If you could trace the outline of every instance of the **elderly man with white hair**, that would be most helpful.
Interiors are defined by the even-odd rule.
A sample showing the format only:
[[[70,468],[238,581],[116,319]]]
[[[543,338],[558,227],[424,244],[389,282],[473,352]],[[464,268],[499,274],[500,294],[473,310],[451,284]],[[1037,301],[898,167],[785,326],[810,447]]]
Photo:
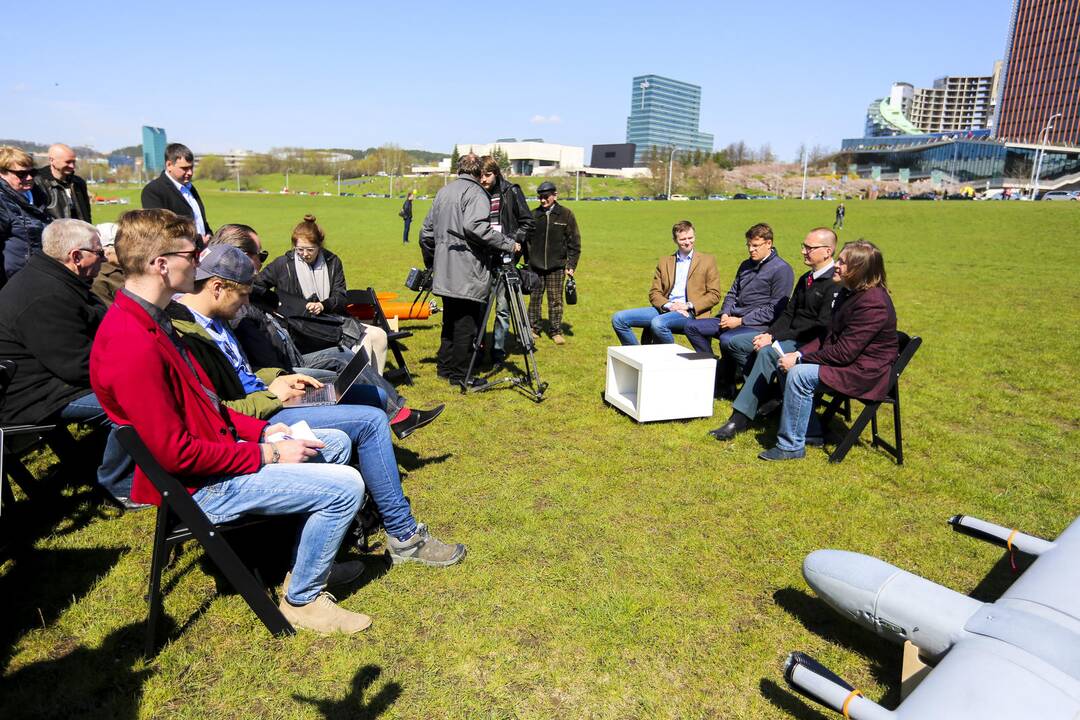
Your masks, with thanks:
[[[0,406],[0,421],[4,424],[62,424],[78,422],[98,424],[110,428],[102,461],[97,473],[98,483],[122,504],[128,505],[132,476],[132,465],[114,436],[113,428],[90,387],[89,360],[95,333],[107,310],[89,288],[105,256],[97,228],[80,220],[62,219],[47,225],[42,236],[42,251],[32,253],[23,269],[0,290],[0,359],[15,361],[16,371]]]

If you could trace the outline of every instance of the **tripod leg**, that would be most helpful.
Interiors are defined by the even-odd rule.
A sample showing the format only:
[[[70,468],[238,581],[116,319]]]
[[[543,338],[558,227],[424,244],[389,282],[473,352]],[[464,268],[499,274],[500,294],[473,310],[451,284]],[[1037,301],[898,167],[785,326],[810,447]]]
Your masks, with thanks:
[[[541,400],[546,386],[540,379],[539,373],[534,356],[535,342],[532,337],[526,309],[520,283],[520,279],[515,277],[512,282],[508,282],[506,288],[510,309],[511,323],[515,334],[523,346],[523,352],[526,375],[530,389],[537,400]]]
[[[501,274],[497,274],[492,284],[489,294],[489,298],[484,311],[482,321],[479,326],[477,334],[473,344],[473,351],[463,383],[462,392],[468,391],[470,381],[473,377],[473,371],[476,366],[482,344],[486,331],[488,320],[496,303],[497,294],[500,284],[504,284],[505,280]]]

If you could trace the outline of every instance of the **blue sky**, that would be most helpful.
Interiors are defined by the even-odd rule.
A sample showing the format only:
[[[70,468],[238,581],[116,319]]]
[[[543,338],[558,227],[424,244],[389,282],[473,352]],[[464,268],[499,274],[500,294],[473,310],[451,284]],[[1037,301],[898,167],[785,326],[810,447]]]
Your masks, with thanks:
[[[502,137],[535,137],[576,145],[624,141],[633,75],[654,73],[698,84],[703,87],[701,129],[714,134],[717,148],[740,139],[756,147],[768,141],[783,159],[792,158],[801,142],[838,147],[841,138],[861,135],[866,106],[899,79],[924,87],[944,74],[988,74],[1005,49],[1011,0],[889,3],[857,2],[640,2],[636,0],[534,4],[506,2],[217,2],[132,3],[55,0],[49,3],[5,2],[2,38],[8,68],[0,80],[0,137],[89,145],[103,151],[141,142],[140,125],[165,126],[170,141],[182,141],[200,153],[285,146],[364,148],[390,142],[406,147],[449,152],[454,142],[487,142]]]

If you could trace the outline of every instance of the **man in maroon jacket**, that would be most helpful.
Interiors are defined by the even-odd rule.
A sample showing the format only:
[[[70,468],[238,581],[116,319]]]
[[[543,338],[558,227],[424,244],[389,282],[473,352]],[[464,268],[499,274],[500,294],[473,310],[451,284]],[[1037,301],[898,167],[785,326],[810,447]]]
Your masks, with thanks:
[[[813,410],[814,392],[821,383],[851,397],[878,401],[885,398],[889,388],[891,370],[898,353],[895,311],[887,288],[884,262],[880,250],[870,242],[860,240],[845,245],[835,262],[834,278],[843,288],[833,307],[829,329],[824,339],[813,339],[798,350],[782,355],[777,366],[787,374],[782,413],[775,446],[759,454],[762,460],[786,460],[804,457],[807,437],[821,436],[824,430],[818,426]]]
[[[344,464],[350,459],[350,439],[339,431],[316,431],[317,441],[288,439],[269,441],[271,435],[289,430],[284,424],[273,425],[235,412],[221,404],[202,368],[183,346],[163,310],[174,293],[192,291],[200,251],[193,223],[166,210],[141,210],[127,213],[120,218],[116,242],[118,258],[125,272],[125,284],[99,328],[90,357],[90,382],[107,415],[118,425],[132,425],[163,468],[180,479],[209,518],[217,524],[245,515],[308,514],[299,532],[294,564],[279,607],[293,625],[321,632],[359,632],[370,625],[370,617],[338,607],[324,586],[354,580],[362,570],[360,562],[333,564],[334,556],[364,498],[364,483],[358,471]],[[160,497],[141,469],[136,469],[132,497],[140,502],[160,503]],[[389,466],[397,468],[390,448]]]

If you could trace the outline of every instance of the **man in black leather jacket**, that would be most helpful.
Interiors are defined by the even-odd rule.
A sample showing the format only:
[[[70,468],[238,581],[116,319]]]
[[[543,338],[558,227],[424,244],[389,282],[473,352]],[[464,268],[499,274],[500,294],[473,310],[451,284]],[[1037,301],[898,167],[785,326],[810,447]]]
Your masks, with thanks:
[[[540,277],[542,287],[530,296],[529,319],[534,337],[539,338],[542,311],[543,293],[547,294],[550,316],[550,334],[555,344],[562,345],[566,342],[561,332],[564,277],[573,276],[580,256],[580,233],[573,212],[557,203],[557,189],[551,181],[545,181],[536,189],[541,205],[532,212],[536,225],[529,235],[526,256],[531,267]]]

